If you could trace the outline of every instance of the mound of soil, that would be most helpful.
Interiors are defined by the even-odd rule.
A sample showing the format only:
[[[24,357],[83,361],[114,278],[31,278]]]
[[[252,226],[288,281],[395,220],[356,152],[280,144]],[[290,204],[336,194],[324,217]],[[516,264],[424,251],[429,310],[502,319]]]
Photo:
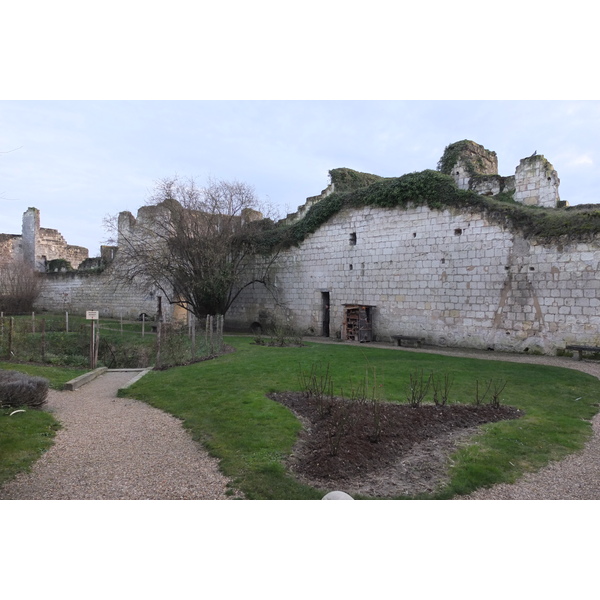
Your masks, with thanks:
[[[302,393],[273,393],[269,397],[291,409],[303,424],[303,429],[288,465],[298,479],[322,490],[341,490],[350,494],[384,498],[433,492],[447,483],[451,455],[457,447],[477,433],[477,426],[486,423],[522,417],[523,412],[511,406],[469,405],[454,404],[445,406],[427,405],[412,407],[406,404],[355,402],[339,399],[328,399],[320,403],[306,398]]]

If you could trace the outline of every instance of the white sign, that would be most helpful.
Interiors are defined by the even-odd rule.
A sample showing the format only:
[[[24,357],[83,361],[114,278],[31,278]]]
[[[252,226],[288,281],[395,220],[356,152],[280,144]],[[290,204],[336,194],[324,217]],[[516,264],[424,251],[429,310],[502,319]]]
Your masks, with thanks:
[[[98,320],[99,318],[99,311],[86,311],[86,319],[89,320]]]

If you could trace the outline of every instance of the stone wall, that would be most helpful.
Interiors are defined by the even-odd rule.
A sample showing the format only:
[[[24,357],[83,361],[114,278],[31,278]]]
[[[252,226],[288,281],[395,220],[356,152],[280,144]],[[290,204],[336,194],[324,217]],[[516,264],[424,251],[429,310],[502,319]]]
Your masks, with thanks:
[[[557,207],[560,200],[558,190],[560,182],[556,171],[554,168],[544,156],[536,154],[527,158],[521,159],[520,163],[516,170],[515,177],[515,189],[514,200],[525,204],[553,208]]]
[[[434,345],[552,353],[570,343],[600,345],[600,279],[596,276],[600,259],[600,245],[595,242],[550,247],[529,240],[488,221],[479,214],[442,212],[420,207],[406,210],[366,208],[342,211],[297,247],[283,252],[269,291],[259,284],[245,291],[227,315],[227,325],[248,330],[252,322],[264,322],[274,315],[292,321],[305,333],[322,334],[324,293],[329,293],[331,337],[341,334],[344,304],[373,305],[373,326],[376,339],[390,342],[390,336],[398,334],[417,336]]]
[[[4,234],[0,234],[0,264],[11,262],[16,256],[21,254],[20,250],[21,242],[21,235]]]
[[[101,317],[110,318],[116,318],[137,319],[142,312],[154,317],[157,311],[158,297],[157,293],[148,292],[139,287],[118,285],[110,269],[102,273],[81,273],[73,272],[48,274],[44,276],[42,291],[35,305],[37,311],[62,312],[67,311],[72,314],[83,315],[89,310],[98,310]],[[163,304],[163,314],[169,319],[172,312],[172,308]]]
[[[22,235],[0,234],[0,263],[15,260],[24,260],[26,264],[31,266],[39,271],[45,271],[47,262],[57,259],[63,259],[69,262],[73,268],[77,268],[82,262],[88,258],[89,253],[87,248],[69,245],[61,234],[55,229],[40,228],[40,211],[34,207],[30,207],[24,212],[22,220]]]
[[[558,189],[560,182],[556,171],[550,162],[542,155],[535,153],[529,157],[522,159],[513,176],[503,177],[499,175],[497,170],[498,162],[496,154],[469,140],[463,140],[447,147],[444,155],[440,161],[440,165],[452,157],[451,163],[445,165],[444,171],[453,177],[459,189],[474,191],[479,194],[492,196],[505,192],[514,192],[514,200],[524,204],[554,208],[558,206],[560,201]]]
[[[310,208],[312,206],[336,191],[335,190],[335,185],[331,183],[318,195],[307,198],[305,203],[299,207],[295,213],[288,214],[284,221],[287,224],[291,224],[300,220],[304,217]]]
[[[226,326],[249,331],[253,323],[267,324],[275,319],[292,322],[306,334],[322,335],[327,313],[331,337],[342,336],[345,305],[371,305],[374,339],[389,341],[393,335],[418,336],[432,345],[482,348],[551,354],[571,343],[600,345],[600,279],[597,274],[600,261],[600,241],[566,242],[547,245],[525,238],[505,225],[489,221],[481,213],[456,210],[434,210],[424,207],[387,209],[370,207],[342,210],[298,246],[282,252],[268,286],[256,283],[244,290],[226,316]],[[158,292],[149,293],[136,286],[118,287],[113,274],[119,263],[119,252],[107,247],[102,253],[107,262],[116,259],[102,274],[76,273],[48,275],[36,310],[65,311],[83,315],[86,310],[99,310],[103,317],[137,318],[140,313],[156,314]],[[540,154],[522,160],[513,177],[498,176],[496,154],[466,140],[454,146],[469,152],[448,163],[454,164],[453,176],[459,187],[490,196],[513,190],[519,202],[555,208],[558,201],[558,178],[551,164]],[[118,224],[122,242],[125,234],[153,235],[146,229],[161,206],[140,208],[135,219],[131,213],[120,213]],[[310,207],[334,191],[332,185],[287,218],[287,224],[303,219]],[[24,229],[35,226],[36,209],[30,209]],[[20,246],[13,236],[4,236],[0,244]],[[173,308],[163,303],[165,318],[173,318]]]
[[[69,262],[73,268],[77,269],[79,265],[88,258],[88,249],[78,246],[69,245],[61,234],[56,229],[39,228],[38,256],[43,257],[45,261],[49,261],[57,259],[63,259]]]
[[[466,140],[462,142],[458,142],[462,147],[461,151],[456,162],[450,172],[458,187],[465,190],[471,189],[471,178],[476,175],[498,175],[498,160],[495,152],[487,150],[482,146],[471,141]]]

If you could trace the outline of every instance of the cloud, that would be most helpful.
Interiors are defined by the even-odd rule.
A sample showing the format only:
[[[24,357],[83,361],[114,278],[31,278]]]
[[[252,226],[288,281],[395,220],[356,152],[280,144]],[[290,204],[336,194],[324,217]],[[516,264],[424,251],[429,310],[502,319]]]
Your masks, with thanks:
[[[566,162],[566,166],[570,167],[574,167],[574,168],[583,166],[585,167],[594,165],[594,161],[589,154],[584,154],[572,157]]]

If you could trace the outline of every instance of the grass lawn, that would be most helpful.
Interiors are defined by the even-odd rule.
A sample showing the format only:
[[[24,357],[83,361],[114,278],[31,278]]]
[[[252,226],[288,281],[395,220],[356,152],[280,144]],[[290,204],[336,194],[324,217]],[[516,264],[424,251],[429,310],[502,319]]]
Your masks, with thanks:
[[[9,416],[15,408],[1,408],[0,413],[0,485],[7,480],[15,476],[18,472],[26,470],[52,445],[54,436],[60,425],[56,419],[49,413],[43,410],[27,409],[25,413],[19,413]],[[62,389],[66,382],[86,372],[86,370],[0,362],[0,369],[14,370],[48,379],[53,389]]]
[[[591,434],[590,420],[599,408],[600,392],[597,378],[574,370],[518,363],[498,362],[376,348],[367,345],[309,344],[301,348],[275,348],[255,345],[251,337],[227,337],[226,342],[236,348],[236,352],[202,363],[149,374],[127,390],[125,394],[145,401],[182,419],[195,438],[203,443],[221,462],[221,469],[249,499],[320,499],[327,490],[316,490],[299,483],[284,469],[283,460],[289,455],[301,426],[291,412],[281,405],[265,397],[271,391],[299,390],[299,373],[316,365],[324,369],[328,364],[336,393],[360,382],[369,369],[375,369],[386,400],[405,402],[411,373],[421,368],[426,375],[450,373],[455,380],[450,395],[451,402],[473,403],[477,379],[481,385],[490,379],[507,381],[502,402],[522,409],[527,414],[521,419],[484,425],[474,444],[455,453],[450,485],[438,494],[436,498],[448,498],[499,482],[511,482],[527,471],[535,470],[582,447]]]

